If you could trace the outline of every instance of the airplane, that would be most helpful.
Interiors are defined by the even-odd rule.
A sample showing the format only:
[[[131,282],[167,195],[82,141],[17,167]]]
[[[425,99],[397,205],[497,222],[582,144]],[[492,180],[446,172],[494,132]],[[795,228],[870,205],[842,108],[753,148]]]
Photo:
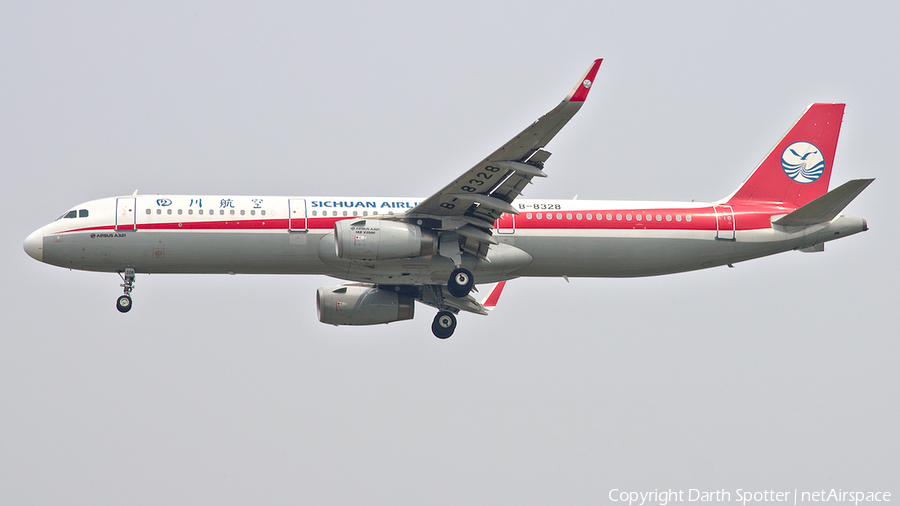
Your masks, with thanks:
[[[416,301],[438,309],[431,328],[435,336],[444,340],[454,333],[460,311],[484,315],[494,307],[506,281],[521,277],[621,277],[653,276],[722,266],[787,251],[822,252],[826,242],[868,230],[866,221],[840,212],[875,179],[856,179],[827,191],[845,104],[813,103],[733,194],[711,203],[526,199],[518,197],[534,179],[548,176],[543,170],[551,153],[543,149],[581,107],[592,88],[602,59],[595,60],[562,102],[479,163],[427,198],[197,195],[129,195],[93,200],[76,206],[26,237],[24,251],[38,261],[70,269],[119,273],[124,291],[115,304],[121,313],[129,312],[137,273],[321,274],[344,280],[343,284],[316,290],[318,320],[332,325],[371,325],[413,319]],[[498,283],[481,302],[471,293],[475,283]]]

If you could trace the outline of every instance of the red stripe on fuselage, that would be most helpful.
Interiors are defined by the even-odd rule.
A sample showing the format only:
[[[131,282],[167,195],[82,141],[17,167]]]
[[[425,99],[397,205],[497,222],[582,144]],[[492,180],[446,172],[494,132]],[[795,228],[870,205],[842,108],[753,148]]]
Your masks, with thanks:
[[[635,229],[717,231],[717,216],[713,208],[669,209],[635,210],[606,210],[580,211],[546,210],[525,212],[515,217],[515,229],[532,230],[614,230]],[[137,223],[137,230],[247,231],[258,230],[288,230],[289,220],[285,218],[260,220],[185,221],[175,222]],[[760,209],[756,206],[742,206],[734,205],[734,221],[736,230],[770,229],[772,216],[786,214],[794,209]],[[308,230],[325,231],[333,229],[335,221],[364,218],[360,216],[306,218]],[[114,225],[106,225],[73,229],[54,233],[61,234],[100,230],[114,230]],[[537,219],[537,214],[542,214],[542,219]],[[681,216],[681,221],[676,220],[676,216]],[[621,220],[617,219],[618,214],[622,216]],[[607,220],[607,214],[613,218]],[[636,220],[639,214],[642,220]],[[631,214],[631,221],[626,219]],[[589,214],[593,219],[587,220]],[[687,221],[687,215],[692,219]]]
[[[574,212],[559,210],[545,210],[522,213],[515,217],[515,229],[606,230],[641,229],[664,230],[696,230],[713,231],[717,230],[717,215],[713,208],[685,208],[638,210],[630,209]],[[790,209],[771,209],[761,210],[757,207],[749,206],[733,206],[735,230],[747,230],[766,229],[771,227],[771,216],[789,213]],[[537,219],[539,213],[543,218]]]

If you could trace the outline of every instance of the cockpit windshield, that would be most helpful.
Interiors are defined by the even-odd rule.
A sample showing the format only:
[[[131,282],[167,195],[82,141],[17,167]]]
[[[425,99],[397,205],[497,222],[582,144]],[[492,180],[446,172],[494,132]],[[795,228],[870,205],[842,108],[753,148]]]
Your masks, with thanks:
[[[83,218],[88,217],[89,213],[87,209],[82,209],[80,210],[72,210],[60,216],[57,220],[63,219],[67,219],[79,217]]]

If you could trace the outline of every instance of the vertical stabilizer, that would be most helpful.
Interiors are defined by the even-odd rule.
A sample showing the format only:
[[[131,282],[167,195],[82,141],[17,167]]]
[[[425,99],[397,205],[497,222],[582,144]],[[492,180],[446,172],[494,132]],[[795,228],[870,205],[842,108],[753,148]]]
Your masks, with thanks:
[[[729,204],[770,203],[799,207],[827,193],[845,104],[816,103],[811,105],[737,191],[724,201]]]

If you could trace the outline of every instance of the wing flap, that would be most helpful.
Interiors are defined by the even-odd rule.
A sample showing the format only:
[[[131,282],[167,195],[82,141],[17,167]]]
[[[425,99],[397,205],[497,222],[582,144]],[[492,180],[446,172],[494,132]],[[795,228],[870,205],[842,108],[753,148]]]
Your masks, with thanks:
[[[407,214],[411,217],[424,215],[435,216],[458,216],[466,214],[473,210],[474,201],[458,199],[460,194],[470,194],[488,196],[508,204],[514,200],[534,177],[546,177],[542,170],[543,161],[550,155],[543,148],[581,108],[602,61],[597,59],[563,101],[493,153],[438,192],[421,202]]]
[[[497,211],[501,213],[519,214],[519,212],[508,202],[492,196],[479,194],[451,194],[450,196],[453,202],[470,203],[476,203],[493,211]]]
[[[469,295],[464,298],[459,298],[453,297],[445,287],[443,287],[443,303],[448,306],[464,311],[481,315],[487,315],[488,311],[485,307],[470,295]]]

